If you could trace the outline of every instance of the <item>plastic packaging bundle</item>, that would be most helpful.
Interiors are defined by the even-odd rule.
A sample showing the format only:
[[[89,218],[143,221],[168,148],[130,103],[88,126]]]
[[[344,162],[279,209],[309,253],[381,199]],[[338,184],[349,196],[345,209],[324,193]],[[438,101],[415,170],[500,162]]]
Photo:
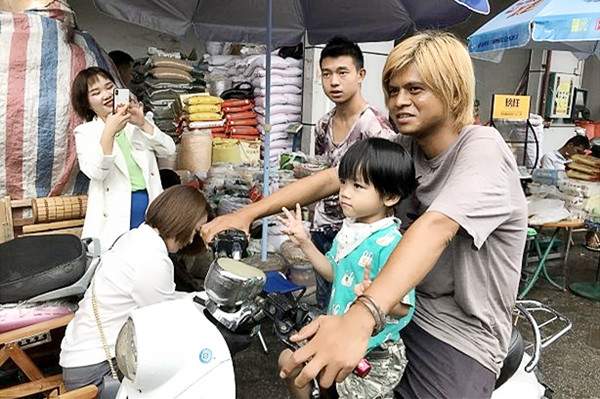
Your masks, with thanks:
[[[559,178],[558,171],[554,169],[535,169],[532,174],[532,178],[533,182],[541,184],[553,186],[557,186]]]

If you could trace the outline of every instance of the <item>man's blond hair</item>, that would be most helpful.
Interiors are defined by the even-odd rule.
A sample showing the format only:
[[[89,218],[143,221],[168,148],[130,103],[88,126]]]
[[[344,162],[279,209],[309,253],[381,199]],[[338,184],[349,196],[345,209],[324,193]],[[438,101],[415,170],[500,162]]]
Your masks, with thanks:
[[[431,31],[424,31],[402,41],[390,52],[383,70],[383,88],[387,102],[389,98],[389,83],[397,73],[410,65],[414,65],[419,73],[423,81],[446,106],[448,114],[456,123],[460,127],[473,123],[474,118],[475,80],[472,63],[466,47],[453,35],[447,32]]]

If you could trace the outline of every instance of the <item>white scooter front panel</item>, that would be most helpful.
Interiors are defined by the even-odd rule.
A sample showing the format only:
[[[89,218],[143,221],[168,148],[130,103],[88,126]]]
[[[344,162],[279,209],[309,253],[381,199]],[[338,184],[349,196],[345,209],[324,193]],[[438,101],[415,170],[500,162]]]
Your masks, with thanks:
[[[544,397],[545,391],[545,387],[540,384],[534,372],[529,372],[525,371],[525,367],[532,358],[526,353],[525,353],[517,371],[503,384],[493,392],[491,399],[540,399]]]
[[[212,398],[235,399],[235,376],[230,353],[226,343],[219,331],[203,314],[203,307],[193,302],[193,295],[181,299],[160,303],[135,310],[130,316],[133,321],[135,330],[135,345],[137,352],[136,376],[131,379],[124,378],[116,399],[157,398],[187,399]]]

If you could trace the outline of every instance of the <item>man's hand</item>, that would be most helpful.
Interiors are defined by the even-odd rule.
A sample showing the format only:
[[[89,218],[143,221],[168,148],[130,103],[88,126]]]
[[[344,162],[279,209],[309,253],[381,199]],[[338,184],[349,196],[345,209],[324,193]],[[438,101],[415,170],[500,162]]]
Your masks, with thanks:
[[[247,234],[249,234],[249,229],[253,219],[247,216],[243,209],[234,213],[217,217],[210,222],[203,225],[201,229],[201,236],[206,244],[210,243],[219,232],[229,229],[237,229],[243,231]]]
[[[368,311],[359,305],[354,305],[344,316],[322,316],[306,326],[297,334],[291,337],[293,341],[300,342],[306,339],[311,339],[308,343],[289,356],[282,365],[280,377],[284,378],[296,368],[307,362],[295,381],[296,386],[303,387],[320,373],[319,383],[323,387],[330,387],[334,382],[341,382],[349,375],[364,356],[375,323]]]

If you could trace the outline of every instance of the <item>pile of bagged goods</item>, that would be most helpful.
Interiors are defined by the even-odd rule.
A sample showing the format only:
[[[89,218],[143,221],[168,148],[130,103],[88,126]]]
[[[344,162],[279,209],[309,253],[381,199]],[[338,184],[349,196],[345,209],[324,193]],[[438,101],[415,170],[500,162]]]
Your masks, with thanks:
[[[265,98],[267,89],[266,84],[266,59],[264,46],[244,45],[237,49],[234,55],[231,46],[219,45],[215,42],[208,42],[207,47],[208,53],[204,58],[208,65],[209,74],[207,78],[209,90],[213,90],[214,95],[237,85],[246,85],[253,88],[250,98],[253,102],[253,110],[256,114],[257,125],[246,125],[256,128],[263,142],[266,138],[264,126],[266,110]],[[270,161],[275,164],[282,153],[289,152],[293,150],[293,139],[288,132],[290,125],[301,121],[303,60],[301,51],[282,51],[272,54],[271,63],[270,87],[271,91],[270,114],[271,133],[269,141],[270,145]],[[236,134],[250,132],[254,133],[254,129],[241,129],[245,132],[236,132]]]
[[[204,72],[199,64],[183,58],[182,54],[178,52],[165,52],[159,49],[148,48],[149,56],[142,68],[143,80],[141,98],[148,110],[153,112],[153,118],[156,125],[164,132],[176,137],[177,116],[174,104],[178,99],[180,95],[205,91]]]
[[[573,155],[571,158],[572,162],[567,164],[567,176],[571,178],[580,180],[597,182],[600,181],[600,158],[587,155]]]

